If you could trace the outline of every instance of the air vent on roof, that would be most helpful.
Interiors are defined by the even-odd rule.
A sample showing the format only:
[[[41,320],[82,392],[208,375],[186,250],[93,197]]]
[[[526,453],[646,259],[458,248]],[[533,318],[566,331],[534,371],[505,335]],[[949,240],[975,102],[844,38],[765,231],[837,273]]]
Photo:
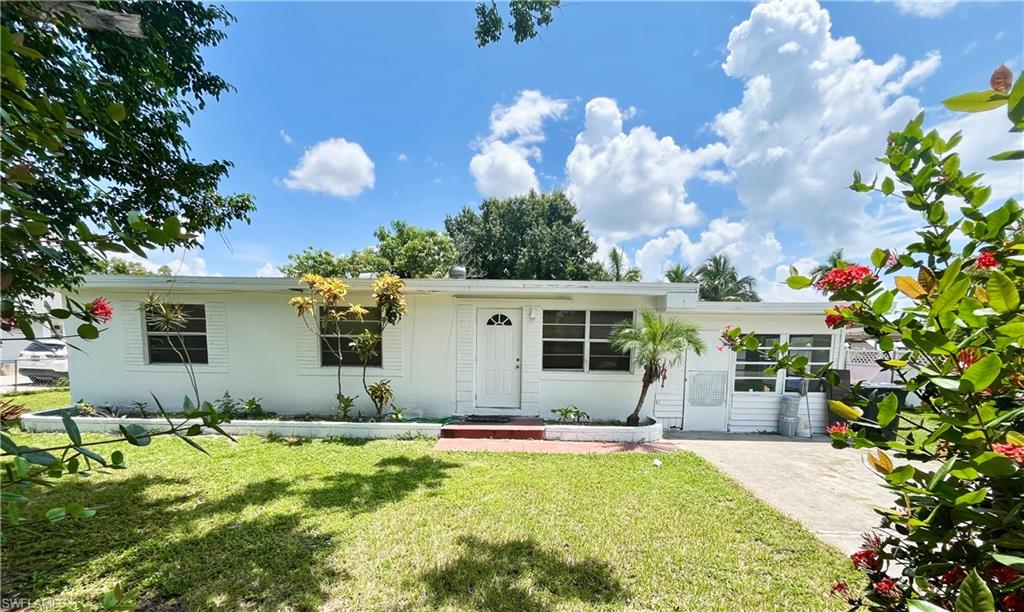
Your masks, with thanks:
[[[467,276],[467,271],[465,267],[460,265],[454,265],[449,269],[448,276],[451,279],[465,279]]]

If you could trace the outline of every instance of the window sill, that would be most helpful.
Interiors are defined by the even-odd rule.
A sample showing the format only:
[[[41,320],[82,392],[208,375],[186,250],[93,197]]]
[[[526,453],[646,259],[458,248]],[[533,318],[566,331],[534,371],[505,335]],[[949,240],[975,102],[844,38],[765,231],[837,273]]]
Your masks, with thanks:
[[[636,373],[619,371],[591,372],[574,371],[542,370],[540,376],[540,381],[578,381],[583,380],[606,381],[641,380],[642,376]]]

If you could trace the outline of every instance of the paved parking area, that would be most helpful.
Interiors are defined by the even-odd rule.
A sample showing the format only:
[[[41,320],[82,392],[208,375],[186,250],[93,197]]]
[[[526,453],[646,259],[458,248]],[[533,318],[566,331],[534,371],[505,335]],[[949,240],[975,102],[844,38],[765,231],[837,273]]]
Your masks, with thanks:
[[[878,524],[880,517],[871,509],[876,506],[887,507],[891,504],[891,494],[880,485],[881,479],[866,467],[861,459],[867,450],[833,449],[824,434],[815,440],[786,438],[772,435],[710,434],[666,433],[667,441],[700,455],[772,506],[796,519],[826,542],[849,554],[859,547],[862,534]]]

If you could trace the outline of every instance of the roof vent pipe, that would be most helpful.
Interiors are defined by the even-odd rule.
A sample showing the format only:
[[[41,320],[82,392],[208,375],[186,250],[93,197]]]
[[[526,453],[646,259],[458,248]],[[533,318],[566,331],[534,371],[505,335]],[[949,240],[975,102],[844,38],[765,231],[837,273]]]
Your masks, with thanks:
[[[454,265],[449,268],[448,274],[448,278],[453,279],[467,279],[467,271],[465,267],[460,265]]]

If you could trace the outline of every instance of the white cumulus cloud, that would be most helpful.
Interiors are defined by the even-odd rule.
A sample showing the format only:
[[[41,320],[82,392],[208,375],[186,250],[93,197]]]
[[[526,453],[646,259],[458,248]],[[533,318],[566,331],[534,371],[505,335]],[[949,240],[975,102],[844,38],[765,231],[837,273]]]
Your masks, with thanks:
[[[267,262],[257,270],[255,274],[256,277],[283,277],[284,275],[281,271],[270,262]]]
[[[687,200],[685,181],[699,175],[704,167],[717,163],[726,152],[726,146],[718,142],[696,150],[682,148],[670,137],[659,137],[649,126],[636,126],[627,133],[622,130],[623,115],[614,99],[599,97],[589,101],[585,108],[585,128],[576,136],[575,145],[566,162],[567,194],[576,202],[591,229],[598,234],[606,234],[617,240],[660,233],[667,228],[696,224],[701,218],[697,205]],[[714,181],[725,175],[716,175]]]
[[[636,253],[636,261],[647,280],[658,280],[663,278],[666,269],[678,262],[694,269],[712,255],[725,254],[742,274],[760,277],[764,271],[778,264],[782,259],[783,246],[772,232],[761,232],[755,227],[744,221],[734,221],[724,218],[716,218],[711,221],[695,240],[683,229],[670,230],[662,235],[646,242]]]
[[[899,11],[904,14],[908,14],[928,18],[934,18],[943,16],[957,6],[958,0],[895,0],[895,4]]]
[[[348,141],[343,138],[335,138],[320,142],[305,151],[298,165],[291,170],[284,183],[288,188],[316,191],[343,198],[352,198],[375,185],[374,163],[358,143]]]
[[[933,74],[942,60],[936,51],[908,65],[898,54],[881,63],[862,57],[862,49],[853,37],[833,37],[829,12],[814,2],[773,1],[754,6],[748,19],[732,29],[727,47],[729,55],[722,67],[727,75],[744,80],[745,86],[742,103],[716,116],[712,127],[728,146],[724,159],[734,179],[739,199],[747,211],[745,222],[768,231],[782,225],[800,230],[816,251],[826,252],[839,243],[855,251],[867,249],[881,236],[893,237],[911,229],[915,221],[907,216],[884,215],[868,196],[848,190],[853,170],[860,169],[869,177],[881,169],[874,159],[883,152],[888,132],[900,128],[922,109],[918,99],[903,93]]]
[[[470,159],[469,169],[478,190],[485,197],[507,197],[539,189],[539,182],[530,160],[540,161],[541,157],[539,144],[545,140],[544,121],[562,118],[569,107],[566,101],[547,97],[538,90],[523,90],[512,105],[496,104],[492,109],[489,122],[489,134],[473,145],[479,151]]]

